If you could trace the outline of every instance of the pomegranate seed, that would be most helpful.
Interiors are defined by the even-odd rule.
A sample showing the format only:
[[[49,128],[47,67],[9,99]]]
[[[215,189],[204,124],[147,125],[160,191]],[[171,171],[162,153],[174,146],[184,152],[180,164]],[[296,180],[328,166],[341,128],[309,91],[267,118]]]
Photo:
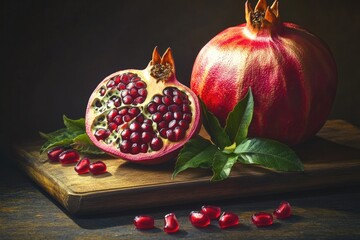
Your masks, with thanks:
[[[176,126],[174,130],[175,137],[176,141],[178,141],[184,138],[185,136],[185,130],[178,126]]]
[[[161,137],[166,138],[167,138],[166,132],[168,131],[164,128],[159,131]]]
[[[104,162],[100,161],[96,161],[98,162],[91,163],[89,166],[89,170],[92,174],[96,175],[105,173],[107,169],[107,168]]]
[[[128,84],[127,83],[126,89],[131,90],[129,89],[135,88],[135,83],[131,82]]]
[[[153,102],[152,102],[148,104],[147,109],[149,113],[154,114],[157,110],[157,104]]]
[[[190,106],[186,104],[183,104],[182,106],[182,110],[184,113],[188,113],[191,112]]]
[[[74,168],[77,173],[80,174],[84,174],[89,172],[90,160],[88,158],[84,158],[77,162],[77,163]]]
[[[118,113],[117,109],[112,109],[107,116],[107,118],[109,122],[113,121],[113,120],[115,117],[116,115],[117,117]]]
[[[173,119],[172,114],[171,112],[168,112],[163,115],[163,119],[168,122],[172,120]]]
[[[168,125],[168,128],[173,129],[178,125],[176,120],[171,120]]]
[[[101,87],[99,92],[101,96],[104,96],[106,92],[106,89],[102,87],[102,89]]]
[[[120,150],[124,153],[130,153],[131,151],[131,142],[127,140],[123,140],[120,144]]]
[[[155,95],[153,98],[153,102],[158,103],[156,104],[161,104],[162,103],[162,99],[161,95]]]
[[[106,83],[107,88],[113,88],[111,87],[115,86],[115,81],[111,80],[109,80],[107,84]]]
[[[148,119],[146,119],[145,118],[144,123],[151,125],[152,125],[153,121],[152,123],[152,120]]]
[[[129,127],[131,129],[129,130],[136,131],[140,130],[141,126],[140,123],[139,123],[135,121],[131,123]]]
[[[140,134],[137,132],[133,132],[130,137],[131,142],[136,143],[140,143],[141,141]]]
[[[133,143],[131,147],[131,154],[136,154],[140,153],[141,149],[140,150],[140,145],[137,143]]]
[[[136,98],[135,98],[133,103],[136,104],[143,103],[145,100],[145,98],[141,96],[140,96]]]
[[[119,115],[118,115],[114,117],[113,121],[116,125],[120,125],[124,123],[123,118]]]
[[[134,99],[138,97],[138,95],[139,97],[138,92],[136,88],[131,88],[130,91],[130,93],[129,93],[132,98]]]
[[[162,121],[159,123],[158,122],[157,129],[160,130],[167,127],[168,124],[166,123],[168,122]]]
[[[124,104],[131,104],[133,102],[133,98],[129,95],[128,95],[124,97],[123,100]]]
[[[161,104],[157,107],[157,111],[159,111],[161,113],[166,113],[168,111],[167,106],[163,105],[165,104]]]
[[[171,112],[175,112],[180,110],[178,106],[174,104],[173,104],[169,106],[168,105],[168,110]]]
[[[183,115],[183,119],[188,122],[191,122],[192,116],[192,114],[190,113],[184,113]]]
[[[115,84],[119,84],[121,79],[120,76],[117,76],[114,78]]]
[[[173,102],[172,98],[169,96],[165,96],[162,98],[162,102],[166,105],[168,106],[172,104]]]
[[[121,93],[121,97],[123,97],[123,98],[127,96],[128,94],[129,96],[129,90],[127,89],[123,90]]]
[[[135,107],[133,107],[129,109],[128,112],[132,117],[133,117],[137,116],[140,112],[139,108]]]
[[[99,128],[101,129],[97,129],[94,135],[98,141],[106,139],[110,134],[110,131],[107,129]]]
[[[140,148],[140,152],[145,153],[147,153],[148,149],[148,145],[146,144],[141,144]]]
[[[136,121],[140,122],[138,123],[143,123],[144,121],[144,116],[145,115],[141,114],[136,117]]]
[[[173,94],[173,89],[171,88],[165,88],[163,91],[164,95],[172,96]]]
[[[187,121],[181,120],[179,122],[179,127],[180,125],[183,129],[187,130],[189,127],[189,123],[185,122]]]
[[[273,216],[271,214],[264,212],[260,212],[252,215],[251,219],[254,224],[258,227],[267,226],[269,226],[273,224]]]
[[[180,96],[174,96],[173,98],[173,102],[179,105],[182,104],[183,101],[182,100]]]
[[[117,129],[117,124],[111,122],[111,123],[108,124],[108,127],[111,132]]]
[[[220,216],[221,212],[221,208],[216,206],[208,205],[204,205],[203,207],[202,205],[201,211],[202,213],[207,215],[211,219],[218,219]]]
[[[123,116],[122,120],[125,122],[128,122],[133,118],[129,115],[127,114]]]
[[[137,81],[135,84],[136,88],[142,89],[146,88],[146,83],[142,81]]]
[[[152,131],[152,126],[150,124],[144,123],[141,125],[141,129],[145,132],[149,132]]]
[[[80,159],[80,155],[79,154],[76,150],[72,149],[62,152],[59,156],[59,161],[63,164],[75,163],[76,162]]]
[[[121,136],[123,140],[129,140],[130,138],[131,133],[130,129],[125,129],[121,132]]]
[[[128,84],[130,81],[129,76],[127,74],[123,74],[121,78],[121,80],[124,84]]]
[[[147,95],[147,90],[143,88],[142,88],[138,90],[138,94],[143,97],[146,97]]]
[[[153,136],[151,133],[147,132],[143,132],[141,135],[141,139],[143,143],[149,143],[151,140]]]
[[[135,216],[133,223],[134,224],[136,229],[145,230],[149,229],[153,229],[154,227],[154,219],[150,216],[145,215]]]
[[[135,77],[132,78],[131,81],[134,82],[140,81],[142,79],[140,77],[136,77],[136,74]]]
[[[51,149],[47,152],[48,159],[54,162],[58,162],[59,160],[59,155],[66,150],[65,149],[65,148],[61,146],[57,146],[59,147],[55,147]]]
[[[181,120],[183,117],[182,113],[178,111],[177,111],[173,113],[173,118],[177,120]]]
[[[128,114],[128,108],[123,108],[119,110],[119,113],[120,115],[124,115]]]
[[[220,227],[221,228],[223,229],[236,226],[239,224],[239,217],[235,213],[229,212],[223,212],[218,222]]]
[[[152,120],[155,122],[160,123],[158,122],[162,121],[162,117],[161,113],[157,112],[152,115]]]
[[[126,88],[126,84],[122,83],[119,83],[117,88],[119,91],[127,89]]]
[[[166,137],[171,141],[175,141],[176,139],[175,135],[173,130],[169,129],[170,130],[166,130]]]
[[[189,219],[191,223],[193,226],[201,228],[206,227],[210,224],[210,220],[209,216],[200,212],[196,211],[192,211],[191,213],[190,211]]]
[[[164,221],[164,231],[167,233],[174,233],[178,231],[180,226],[179,225],[178,221],[174,213],[170,213],[166,215],[165,214]]]
[[[156,137],[152,139],[150,145],[151,149],[156,151],[160,150],[163,146],[163,143],[161,139]]]
[[[282,201],[279,206],[274,212],[273,214],[274,214],[276,218],[281,219],[287,218],[291,216],[291,213],[292,211],[290,203],[286,201]]]
[[[114,101],[114,106],[117,107],[121,106],[121,102],[120,98],[115,98]]]

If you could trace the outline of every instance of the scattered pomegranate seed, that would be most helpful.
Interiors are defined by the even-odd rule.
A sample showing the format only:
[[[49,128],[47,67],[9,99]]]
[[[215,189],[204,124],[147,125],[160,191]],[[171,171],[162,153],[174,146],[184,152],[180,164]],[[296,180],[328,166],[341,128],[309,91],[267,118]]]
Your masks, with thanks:
[[[83,158],[82,160],[78,161],[78,162],[75,166],[74,168],[77,173],[80,174],[84,174],[89,172],[90,162],[89,158]]]
[[[269,226],[273,224],[273,216],[271,214],[264,212],[260,212],[252,215],[251,219],[254,224],[258,227]]]
[[[68,164],[77,162],[80,158],[80,157],[79,153],[75,150],[74,149],[70,149],[63,152],[59,155],[59,161],[63,164]]]
[[[223,229],[236,226],[239,224],[239,217],[235,213],[229,212],[223,212],[218,222],[220,227],[221,228]]]
[[[202,205],[201,212],[206,215],[211,219],[218,219],[220,217],[221,213],[221,208],[216,206],[208,205],[204,205],[203,207]]]
[[[59,155],[66,150],[65,149],[63,146],[57,146],[59,147],[55,147],[51,149],[47,152],[48,159],[54,162],[58,162],[59,160]]]
[[[167,233],[174,233],[178,231],[179,229],[179,224],[177,219],[174,213],[170,213],[166,215],[165,214],[164,221],[164,231]]]
[[[292,211],[290,203],[286,201],[282,201],[279,206],[273,213],[274,214],[276,218],[281,219],[287,218],[291,216],[291,213]]]
[[[150,229],[154,228],[154,219],[150,216],[145,215],[135,216],[133,223],[137,229],[144,230]]]
[[[210,219],[208,215],[204,214],[201,212],[195,211],[191,211],[189,215],[189,219],[191,223],[193,226],[201,228],[206,227],[210,224]]]
[[[98,162],[91,163],[89,166],[89,170],[92,174],[96,175],[100,174],[105,173],[107,168],[105,164],[101,161],[96,161]]]

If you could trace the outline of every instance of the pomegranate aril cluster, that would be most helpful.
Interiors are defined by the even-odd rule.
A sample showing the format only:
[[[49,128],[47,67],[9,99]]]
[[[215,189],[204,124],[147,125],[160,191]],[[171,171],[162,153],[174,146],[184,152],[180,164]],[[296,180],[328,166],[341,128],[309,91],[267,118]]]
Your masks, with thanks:
[[[169,140],[175,142],[182,140],[185,136],[187,130],[192,120],[192,115],[190,106],[190,102],[187,95],[183,92],[175,88],[171,87],[168,87],[163,90],[163,95],[155,95],[152,100],[147,106],[147,111],[152,114],[152,120],[156,123],[157,129],[161,137]]]
[[[53,162],[59,162],[64,165],[67,164],[76,163],[74,170],[79,174],[84,174],[90,172],[95,175],[105,173],[107,168],[105,163],[101,161],[98,161],[91,163],[89,158],[84,158],[80,160],[80,154],[74,149],[62,146],[58,146],[51,149],[47,152],[48,159]]]

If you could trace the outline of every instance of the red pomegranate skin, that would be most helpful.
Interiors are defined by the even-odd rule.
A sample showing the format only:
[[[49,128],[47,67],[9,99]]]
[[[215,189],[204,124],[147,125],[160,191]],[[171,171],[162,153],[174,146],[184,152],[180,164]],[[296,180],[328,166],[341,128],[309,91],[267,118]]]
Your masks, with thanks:
[[[190,87],[204,102],[210,111],[214,113],[224,126],[228,114],[234,107],[246,94],[250,87],[254,98],[254,112],[248,135],[252,137],[261,137],[274,139],[290,145],[295,145],[313,136],[324,124],[331,110],[332,104],[336,94],[337,78],[336,64],[329,49],[323,41],[296,24],[280,22],[278,18],[278,5],[277,0],[266,12],[267,6],[265,0],[260,0],[254,10],[246,3],[246,15],[247,23],[226,29],[217,35],[202,48],[195,61],[192,73]],[[265,12],[265,19],[260,27],[254,26],[251,20],[251,14],[257,11]]]

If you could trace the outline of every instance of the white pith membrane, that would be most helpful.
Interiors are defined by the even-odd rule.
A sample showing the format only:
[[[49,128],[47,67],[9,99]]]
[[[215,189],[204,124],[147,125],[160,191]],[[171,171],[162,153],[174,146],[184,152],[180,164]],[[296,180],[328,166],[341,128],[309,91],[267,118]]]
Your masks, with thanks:
[[[193,96],[189,94],[186,87],[178,84],[175,78],[174,69],[170,72],[170,76],[165,78],[161,74],[154,77],[154,62],[154,57],[146,69],[142,70],[131,69],[117,72],[107,77],[98,85],[90,99],[94,99],[88,104],[87,117],[87,130],[88,134],[94,143],[102,149],[106,149],[108,153],[118,156],[123,156],[127,154],[133,156],[140,160],[151,157],[151,154],[167,153],[177,147],[181,141],[194,133],[196,126],[191,126],[195,119],[194,108],[198,108],[194,102]],[[170,70],[168,66],[173,67],[173,61],[170,66],[168,63],[156,64],[160,69]],[[126,96],[132,96],[132,99]]]

